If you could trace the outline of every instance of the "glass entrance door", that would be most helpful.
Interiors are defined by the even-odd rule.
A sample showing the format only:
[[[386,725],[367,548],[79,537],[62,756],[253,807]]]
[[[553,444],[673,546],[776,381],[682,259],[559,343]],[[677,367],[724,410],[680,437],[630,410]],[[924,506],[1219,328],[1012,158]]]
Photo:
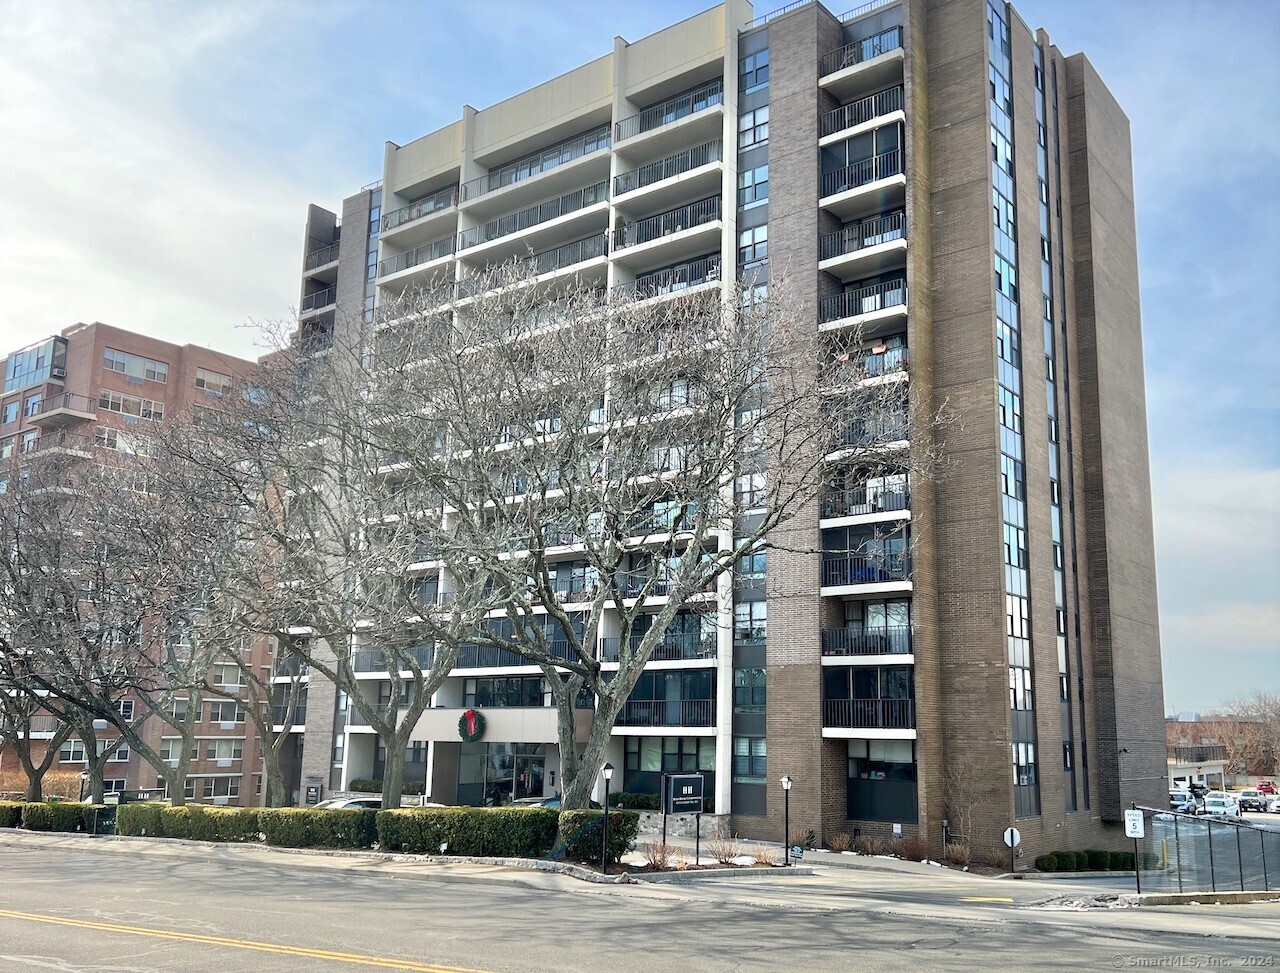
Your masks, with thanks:
[[[514,766],[514,799],[530,798],[543,796],[543,785],[545,769],[545,757],[541,754],[529,756],[521,755],[516,756]]]

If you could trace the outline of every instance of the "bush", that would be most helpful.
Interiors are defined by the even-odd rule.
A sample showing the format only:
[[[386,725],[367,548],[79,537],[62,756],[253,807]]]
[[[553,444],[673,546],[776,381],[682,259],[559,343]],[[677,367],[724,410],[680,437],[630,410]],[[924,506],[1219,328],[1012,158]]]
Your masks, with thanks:
[[[675,849],[672,845],[663,843],[660,839],[640,846],[641,850],[644,855],[646,863],[649,867],[660,870],[664,870],[668,868]]]
[[[610,795],[610,807],[635,810],[647,810],[656,811],[661,809],[659,794],[623,792]]]
[[[0,828],[17,828],[21,825],[23,803],[15,801],[0,801]]]
[[[854,840],[854,850],[860,855],[873,856],[880,853],[880,843],[878,839],[872,836],[866,835],[858,835]]]
[[[354,792],[371,793],[381,794],[383,786],[382,782],[378,780],[368,779],[355,779],[349,781],[347,790]]]
[[[266,843],[274,847],[370,848],[377,841],[376,810],[355,808],[329,810],[321,810],[306,808],[280,808],[260,810],[259,819]]]
[[[1103,850],[1092,849],[1082,853],[1086,856],[1086,867],[1088,870],[1099,871],[1107,870],[1109,866],[1110,852]]]
[[[782,851],[777,847],[772,845],[756,844],[747,852],[755,861],[757,865],[766,866],[776,865],[783,858]]]
[[[838,832],[832,834],[827,837],[826,844],[827,849],[832,852],[839,853],[845,852],[850,850],[852,846],[852,838],[848,833],[842,832]]]
[[[28,830],[52,832],[82,832],[91,830],[93,812],[91,806],[80,802],[61,801],[52,803],[25,803],[22,808],[22,826]]]
[[[602,837],[601,831],[604,812],[585,810],[565,810],[560,813],[560,829],[565,841],[564,853],[572,860],[600,864]],[[608,851],[610,862],[616,862],[632,848],[639,828],[639,814],[629,810],[610,810],[609,815],[609,847]]]
[[[425,783],[421,781],[410,781],[402,783],[401,790],[402,795],[409,795],[420,796],[425,793]]]
[[[448,808],[404,808],[376,812],[376,830],[381,849],[416,854],[536,858],[546,857],[554,847],[560,814],[553,808],[493,808],[452,807]]]
[[[744,845],[741,841],[733,837],[720,837],[706,841],[707,854],[721,864],[728,864],[735,858],[743,856],[746,852]]]
[[[160,806],[160,823],[163,836],[196,840],[232,842],[260,841],[261,833],[258,809],[237,807],[209,807],[198,805],[176,807]]]
[[[958,868],[962,868],[971,862],[971,850],[968,842],[955,841],[947,844],[944,849],[944,859],[947,864]]]
[[[1134,854],[1131,852],[1119,851],[1110,853],[1109,869],[1113,870],[1125,870],[1132,871],[1134,867]]]
[[[118,808],[116,818],[116,830],[119,835],[142,836],[163,836],[161,812],[164,805],[157,803],[133,803],[122,805]]]
[[[1036,868],[1042,872],[1054,872],[1060,870],[1059,861],[1059,856],[1057,852],[1041,855],[1036,858],[1034,863]]]
[[[914,836],[912,837],[903,837],[896,839],[893,843],[893,854],[900,858],[911,861],[924,861],[928,856],[927,842],[922,837]]]

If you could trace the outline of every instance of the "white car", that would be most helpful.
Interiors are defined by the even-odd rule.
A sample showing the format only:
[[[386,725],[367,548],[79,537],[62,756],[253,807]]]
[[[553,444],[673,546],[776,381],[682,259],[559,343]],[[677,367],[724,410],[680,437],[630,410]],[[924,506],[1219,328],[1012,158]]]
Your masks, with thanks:
[[[1270,801],[1267,810],[1272,813],[1280,813],[1280,798],[1275,798]]]
[[[382,805],[381,799],[372,797],[360,797],[358,798],[333,798],[322,801],[312,807],[316,809],[380,809]]]
[[[1229,797],[1213,797],[1209,796],[1204,799],[1202,814],[1212,816],[1235,817],[1241,817],[1242,813],[1237,802]]]

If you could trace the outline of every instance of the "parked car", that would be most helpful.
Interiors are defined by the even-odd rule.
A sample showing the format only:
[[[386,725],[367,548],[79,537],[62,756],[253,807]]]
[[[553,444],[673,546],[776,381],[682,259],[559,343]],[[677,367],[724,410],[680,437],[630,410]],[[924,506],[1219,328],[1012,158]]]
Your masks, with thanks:
[[[1268,780],[1259,780],[1255,788],[1266,795],[1277,795],[1277,788],[1275,782]]]
[[[523,807],[543,807],[560,809],[562,805],[562,795],[558,794],[550,796],[518,799],[508,806]],[[593,800],[589,803],[592,810],[601,810],[602,806]]]
[[[314,809],[329,809],[334,810],[338,809],[365,808],[380,809],[382,805],[381,799],[374,797],[360,797],[358,798],[333,798],[322,801],[315,805]]]
[[[1241,811],[1266,811],[1269,803],[1267,796],[1257,789],[1247,789],[1239,792],[1237,799]]]
[[[1190,792],[1185,790],[1170,790],[1169,794],[1170,810],[1180,810],[1182,806],[1192,801]]]
[[[1200,813],[1201,809],[1199,803],[1195,800],[1190,798],[1182,803],[1174,804],[1171,801],[1171,811],[1189,815],[1196,815]]]
[[[1280,813],[1280,797],[1276,797],[1269,800],[1268,811],[1272,813]]]
[[[1238,802],[1229,797],[1224,796],[1220,797],[1205,797],[1202,813],[1209,816],[1237,818],[1243,816]]]

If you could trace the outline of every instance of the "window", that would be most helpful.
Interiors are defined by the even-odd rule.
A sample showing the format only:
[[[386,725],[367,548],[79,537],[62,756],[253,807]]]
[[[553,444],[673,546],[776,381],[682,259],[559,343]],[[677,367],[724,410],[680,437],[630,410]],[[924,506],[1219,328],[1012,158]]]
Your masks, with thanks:
[[[118,413],[129,416],[158,421],[164,419],[164,406],[163,402],[128,395],[103,389],[100,393],[99,407],[104,410]]]
[[[230,722],[241,723],[245,722],[245,711],[239,704],[233,701],[219,701],[210,703],[209,714],[209,722]]]
[[[738,580],[763,580],[766,575],[766,550],[761,546],[745,554],[739,558],[735,569],[735,575]]]
[[[205,758],[209,760],[240,760],[243,756],[243,739],[221,739],[219,740],[207,740],[205,748]]]
[[[108,759],[109,761],[120,762],[127,762],[130,756],[130,752],[127,743],[121,742]],[[97,740],[97,752],[100,757],[107,749],[113,745],[116,741],[101,740]]]
[[[239,796],[239,777],[222,777],[220,778],[204,778],[203,783],[202,794],[205,799],[220,798],[230,798]]]
[[[891,740],[850,740],[848,746],[848,765],[849,791],[847,811],[848,817],[855,820],[916,821],[916,765],[913,741]]]
[[[152,442],[150,437],[125,430],[119,430],[100,426],[95,429],[95,444],[101,448],[115,450],[124,454],[145,457],[152,455]]]
[[[75,740],[68,740],[63,743],[59,753],[59,760],[64,763],[71,762],[86,762],[86,753],[83,741],[77,739]]]
[[[123,793],[126,788],[126,779],[112,778],[114,779],[104,779],[103,783],[104,789],[104,793]]]
[[[734,673],[734,712],[764,712],[766,705],[766,670],[762,668],[735,668]]]
[[[109,348],[104,349],[103,365],[105,369],[123,374],[131,381],[140,382],[144,380],[167,383],[168,364]]]
[[[214,685],[235,688],[241,684],[241,671],[239,665],[232,663],[221,663],[214,666],[212,672],[212,681]]]
[[[195,388],[203,390],[210,395],[221,395],[230,392],[232,388],[232,379],[228,376],[199,367],[196,371]]]
[[[738,149],[743,149],[766,142],[768,137],[769,106],[765,105],[753,111],[742,113],[739,118],[738,139]]]
[[[769,78],[769,50],[766,48],[760,52],[741,58],[739,72],[740,91],[745,94],[759,89],[767,85]]]
[[[751,602],[736,602],[734,606],[734,642],[759,642],[765,640],[767,632],[767,601],[753,601]]]
[[[162,760],[175,762],[180,761],[183,747],[181,737],[168,737],[161,740],[160,755]],[[192,748],[191,759],[198,759],[199,748],[198,744]]]
[[[23,415],[28,418],[36,414],[40,411],[40,406],[42,401],[42,397],[39,393],[26,398],[23,410]]]
[[[757,227],[740,232],[739,239],[738,261],[740,265],[749,265],[765,260],[768,254],[767,225]]]
[[[189,700],[184,698],[172,700],[169,709],[169,715],[172,720],[179,723],[183,722],[187,719],[188,713]]]
[[[761,473],[743,474],[735,478],[735,492],[739,506],[745,510],[758,508],[764,505],[766,498],[766,485],[765,474]]]
[[[768,195],[768,163],[757,167],[739,172],[738,177],[738,206],[744,209],[751,208],[767,201]]]
[[[334,766],[342,766],[344,759],[345,736],[338,735],[334,737],[334,742],[331,761]]]
[[[14,400],[5,404],[3,410],[3,424],[10,424],[17,420],[21,403],[19,399]]]
[[[766,742],[765,738],[733,737],[733,759],[732,770],[734,783],[765,783],[767,777]]]
[[[464,681],[464,706],[497,707],[541,707],[552,703],[550,693],[545,690],[543,676],[515,676],[469,679]]]
[[[125,721],[132,721],[134,714],[134,708],[135,704],[133,700],[121,699],[123,700],[116,700],[113,705],[116,710]]]
[[[1012,743],[1014,771],[1014,784],[1023,786],[1037,784],[1035,745],[1031,743]]]
[[[667,737],[627,737],[624,768],[631,773],[715,773],[715,741],[711,738]]]

